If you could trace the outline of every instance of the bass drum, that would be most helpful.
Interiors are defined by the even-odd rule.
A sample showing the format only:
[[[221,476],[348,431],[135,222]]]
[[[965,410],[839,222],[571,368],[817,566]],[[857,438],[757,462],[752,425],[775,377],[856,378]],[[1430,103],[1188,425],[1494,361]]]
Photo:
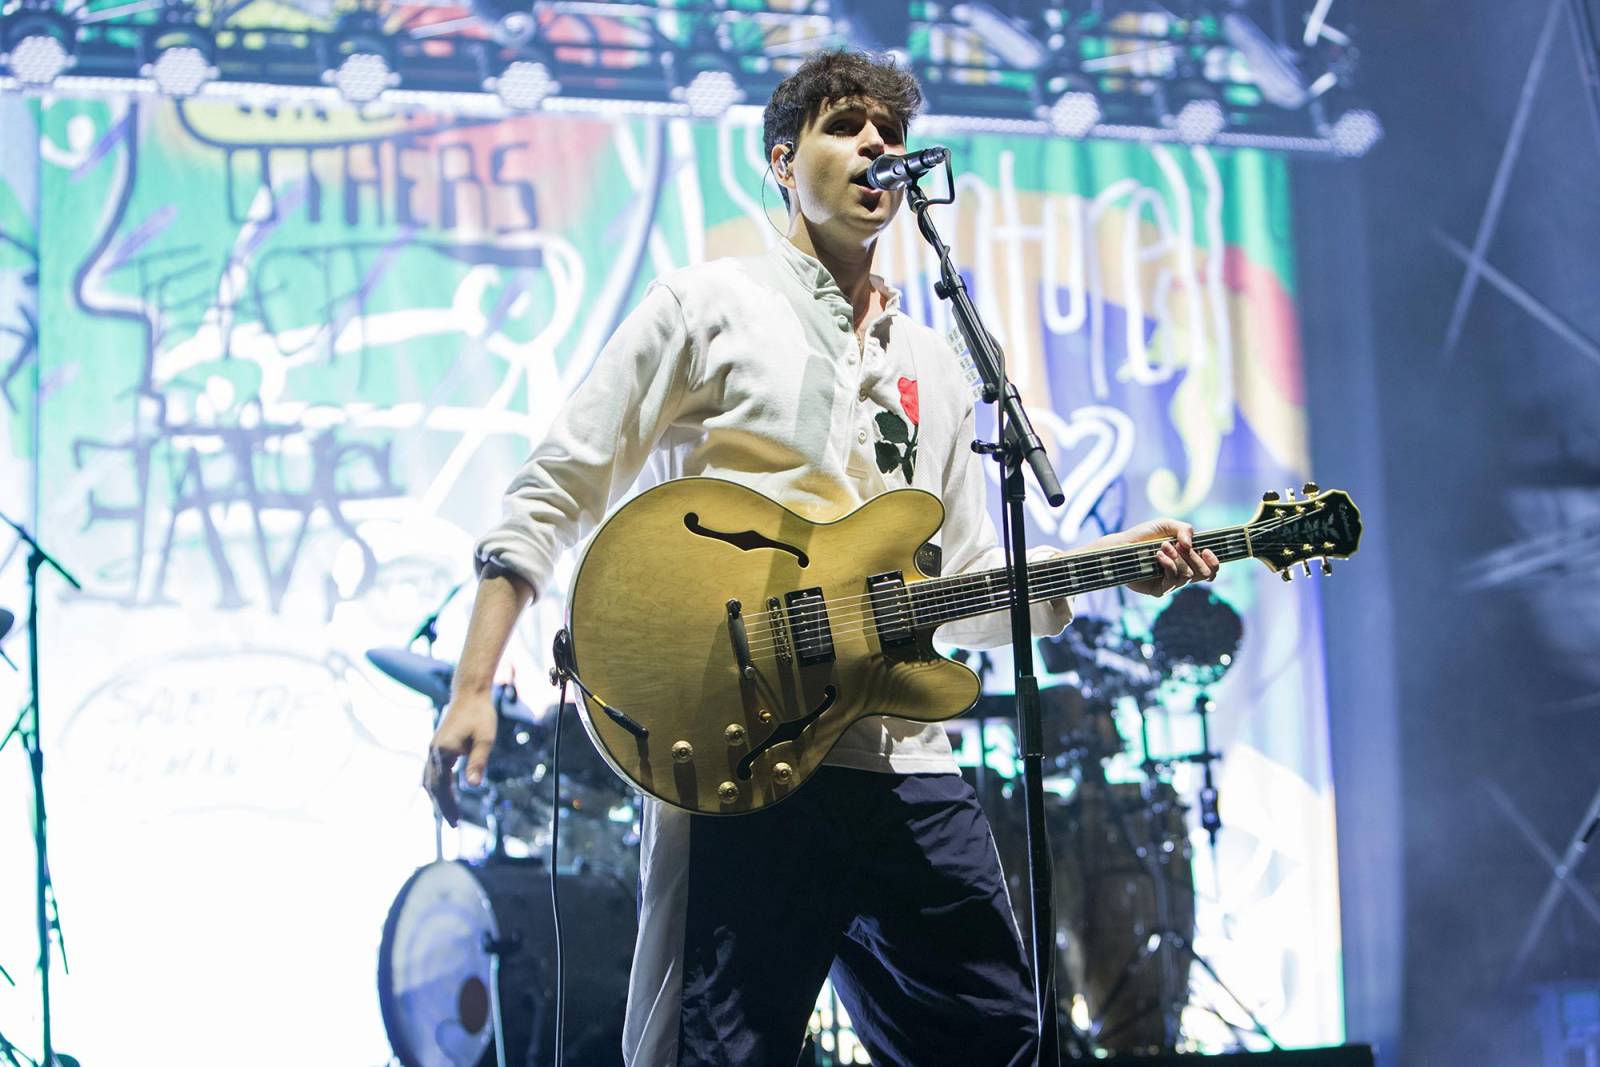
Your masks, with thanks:
[[[383,1021],[394,1052],[402,1067],[494,1067],[496,1060],[490,991],[494,978],[490,946],[503,945],[498,984],[507,1067],[530,1067],[554,1062],[554,942],[548,871],[538,860],[494,860],[477,866],[458,861],[435,862],[417,870],[400,890],[385,922],[379,955],[378,990]],[[559,888],[566,972],[564,1045],[567,1062],[598,1065],[620,1064],[623,1019],[636,926],[634,887],[609,873],[562,873]]]

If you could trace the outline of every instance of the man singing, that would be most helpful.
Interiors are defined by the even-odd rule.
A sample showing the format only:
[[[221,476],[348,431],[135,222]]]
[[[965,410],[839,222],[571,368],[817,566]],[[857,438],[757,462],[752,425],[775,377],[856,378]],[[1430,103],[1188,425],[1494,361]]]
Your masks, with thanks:
[[[765,254],[693,266],[657,279],[609,342],[506,492],[503,520],[476,547],[480,581],[449,709],[433,740],[425,785],[454,822],[453,767],[465,755],[469,782],[480,782],[496,730],[492,680],[519,613],[548,581],[559,554],[594,529],[648,463],[657,477],[712,476],[741,483],[818,522],[841,517],[880,493],[913,485],[940,498],[946,517],[938,538],[945,574],[998,567],[1004,561],[988,514],[970,393],[946,341],[899,310],[899,294],[871,271],[876,244],[904,198],[866,185],[867,166],[884,153],[901,153],[922,96],[915,79],[886,60],[847,51],[815,54],[775,90],[763,116],[766,152],[790,214],[786,239]],[[904,1066],[1031,1064],[1038,1040],[1031,980],[987,821],[957,768],[943,727],[878,715],[852,725],[807,785],[781,804],[737,817],[698,816],[647,799],[643,819],[640,919],[625,1022],[624,1059],[637,1067],[785,1067],[795,1062],[822,981],[829,976],[874,1062]],[[1160,519],[1104,539],[1104,544],[1166,539],[1158,573],[1132,587],[1154,596],[1215,574],[1216,555],[1194,550],[1190,525]],[[941,638],[968,648],[1001,644],[1010,638],[1004,612],[945,626]],[[1035,605],[1035,632],[1057,633],[1071,617],[1067,602]]]

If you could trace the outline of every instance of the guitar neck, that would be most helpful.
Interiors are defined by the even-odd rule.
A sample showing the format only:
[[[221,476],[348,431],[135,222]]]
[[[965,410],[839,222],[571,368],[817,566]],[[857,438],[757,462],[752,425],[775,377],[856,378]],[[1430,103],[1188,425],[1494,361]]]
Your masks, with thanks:
[[[1160,568],[1155,556],[1165,539],[1065,555],[1027,564],[1030,604],[1119,586],[1154,576]],[[1011,579],[1008,570],[1000,568],[908,584],[913,613],[918,625],[933,626],[1006,608],[1011,603]],[[1195,550],[1209,549],[1224,563],[1253,555],[1246,526],[1232,526],[1195,535]]]

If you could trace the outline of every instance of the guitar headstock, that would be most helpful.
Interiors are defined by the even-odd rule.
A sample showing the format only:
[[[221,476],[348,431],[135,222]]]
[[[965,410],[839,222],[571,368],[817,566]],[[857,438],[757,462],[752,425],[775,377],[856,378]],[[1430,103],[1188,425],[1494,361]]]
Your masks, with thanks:
[[[1313,483],[1306,483],[1298,500],[1291,489],[1284,500],[1275,492],[1266,493],[1255,517],[1246,527],[1251,553],[1287,581],[1291,578],[1290,568],[1299,563],[1310,574],[1310,560],[1321,559],[1323,573],[1332,574],[1330,558],[1349,558],[1358,550],[1362,529],[1359,511],[1347,493],[1341,490],[1322,490]]]

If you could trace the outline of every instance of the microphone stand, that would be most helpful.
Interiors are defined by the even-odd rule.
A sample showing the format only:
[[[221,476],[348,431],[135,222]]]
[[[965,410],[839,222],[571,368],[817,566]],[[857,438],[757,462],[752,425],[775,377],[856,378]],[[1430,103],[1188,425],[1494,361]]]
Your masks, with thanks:
[[[48,564],[75,589],[81,591],[81,585],[64,567],[47,553],[24,527],[0,512],[0,520],[12,527],[29,548],[27,568],[30,702],[0,744],[1,749],[13,734],[19,736],[28,756],[35,802],[34,841],[36,856],[36,903],[42,1018],[42,1051],[39,1063],[44,1067],[55,1067],[50,1001],[50,940],[52,927],[60,935],[59,913],[52,923],[49,912],[54,905],[54,893],[49,871],[46,832],[46,811],[43,777],[44,763],[40,714],[38,616],[38,578],[41,567]],[[66,956],[63,937],[63,962]]]
[[[1018,737],[1022,753],[1035,979],[1035,1005],[1041,1040],[1038,1062],[1041,1067],[1058,1067],[1061,1055],[1054,968],[1055,946],[1051,855],[1046,835],[1043,793],[1043,743],[1038,685],[1034,673],[1025,530],[1026,485],[1022,468],[1031,467],[1051,506],[1060,507],[1065,498],[1042,443],[1032,427],[1016,389],[1005,377],[1003,351],[983,324],[929,212],[931,206],[954,203],[956,190],[948,155],[944,163],[948,191],[943,199],[930,200],[914,180],[905,189],[920,231],[939,257],[941,278],[933,287],[938,298],[949,302],[962,337],[983,382],[983,400],[996,404],[997,443],[974,441],[972,448],[1002,463],[1004,504],[1008,537],[1004,544],[1011,581],[1011,620]]]

